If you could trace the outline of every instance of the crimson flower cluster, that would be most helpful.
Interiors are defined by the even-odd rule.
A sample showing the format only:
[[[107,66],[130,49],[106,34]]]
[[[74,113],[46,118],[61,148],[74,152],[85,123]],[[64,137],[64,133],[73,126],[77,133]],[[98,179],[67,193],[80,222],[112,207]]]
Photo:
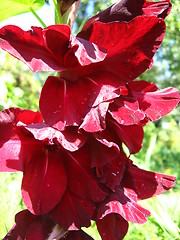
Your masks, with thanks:
[[[152,66],[153,57],[163,40],[165,32],[165,25],[164,18],[170,13],[171,5],[168,0],[157,2],[147,2],[143,0],[122,0],[90,19],[76,36],[71,35],[71,31],[68,25],[56,25],[45,28],[33,27],[28,31],[24,31],[18,27],[9,25],[0,29],[0,47],[29,66],[32,71],[51,71],[58,72],[58,76],[49,76],[42,89],[39,101],[40,112],[15,108],[3,110],[0,114],[0,171],[23,171],[22,190],[22,197],[27,209],[17,214],[15,218],[15,224],[6,236],[4,240],[57,239],[89,240],[93,239],[80,228],[90,226],[90,220],[95,221],[102,240],[112,240],[123,239],[128,229],[128,221],[136,223],[145,223],[150,212],[139,205],[137,201],[158,195],[174,186],[175,177],[143,170],[134,165],[124,152],[122,145],[125,144],[129,150],[130,154],[136,153],[142,148],[143,134],[143,128],[148,122],[157,120],[174,109],[180,100],[178,90],[171,87],[161,90],[153,83],[149,83],[144,80],[135,80],[139,75]],[[57,236],[51,236],[59,228]]]

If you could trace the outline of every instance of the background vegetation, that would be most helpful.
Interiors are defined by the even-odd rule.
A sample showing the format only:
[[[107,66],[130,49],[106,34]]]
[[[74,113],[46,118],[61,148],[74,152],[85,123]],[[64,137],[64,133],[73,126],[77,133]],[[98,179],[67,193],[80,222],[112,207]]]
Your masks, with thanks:
[[[134,162],[145,169],[177,176],[176,186],[170,192],[150,200],[139,203],[150,210],[152,214],[147,223],[143,225],[130,224],[130,228],[125,240],[151,240],[155,239],[160,240],[168,240],[180,239],[180,205],[177,200],[180,199],[180,113],[178,106],[171,114],[154,123],[152,123],[145,127],[145,135],[143,148],[139,153],[132,157]],[[0,52],[0,110],[13,106],[38,110],[38,99],[41,88],[46,79],[46,74],[42,73],[36,74],[32,74],[24,64],[18,61],[7,54]],[[151,82],[155,82],[161,89],[169,86],[173,86],[180,89],[180,27],[179,0],[172,0],[173,6],[171,13],[166,20],[167,26],[167,30],[165,39],[161,47],[156,55],[153,68],[142,75],[139,79],[145,79]],[[20,193],[22,173],[0,173],[0,240],[13,225],[15,213],[24,208]],[[95,13],[104,9],[115,1],[110,1],[100,0],[96,1],[82,0],[80,10],[77,17],[74,31],[77,31],[78,27],[86,16]],[[92,222],[92,228],[86,229],[96,240],[100,239],[95,226]]]

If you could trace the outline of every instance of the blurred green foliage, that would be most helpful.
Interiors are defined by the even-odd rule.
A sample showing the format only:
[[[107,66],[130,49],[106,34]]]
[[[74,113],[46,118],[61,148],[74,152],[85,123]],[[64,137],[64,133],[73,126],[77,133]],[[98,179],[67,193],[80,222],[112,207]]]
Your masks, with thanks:
[[[22,173],[1,173],[0,176],[0,239],[2,239],[12,226],[14,222],[14,217],[17,212],[21,211],[24,207],[23,202],[21,196],[21,187]]]
[[[0,54],[0,90],[1,88],[0,95],[0,110],[10,107],[19,107],[34,110],[38,110],[38,102],[39,96],[42,86],[45,81],[47,77],[47,73],[41,73],[33,74],[26,65],[9,55],[1,51]]]
[[[129,230],[125,240],[171,240],[180,239],[180,206],[178,201],[180,198],[180,145],[179,141],[180,137],[180,112],[178,107],[169,115],[154,123],[150,124],[144,128],[145,132],[145,136],[142,150],[137,154],[131,157],[135,164],[145,169],[177,176],[176,186],[170,192],[156,198],[150,199],[146,201],[141,201],[140,204],[150,210],[152,214],[145,225],[130,224]],[[20,107],[33,110],[38,110],[38,100],[41,89],[47,77],[46,73],[33,74],[24,64],[3,52],[0,52],[0,110],[10,107]],[[161,89],[166,87],[173,86],[180,89],[180,25],[179,0],[172,0],[173,6],[171,13],[166,20],[167,26],[166,36],[162,45],[156,55],[153,68],[140,76],[140,79],[145,79],[151,82],[155,82]],[[15,213],[24,208],[20,193],[22,173],[0,173],[0,238],[2,238],[13,225]],[[88,15],[92,15],[104,9],[116,1],[94,0],[81,0],[81,6],[76,21],[75,32],[81,24],[84,18]],[[85,230],[96,240],[100,240],[95,224],[92,222],[92,227]]]

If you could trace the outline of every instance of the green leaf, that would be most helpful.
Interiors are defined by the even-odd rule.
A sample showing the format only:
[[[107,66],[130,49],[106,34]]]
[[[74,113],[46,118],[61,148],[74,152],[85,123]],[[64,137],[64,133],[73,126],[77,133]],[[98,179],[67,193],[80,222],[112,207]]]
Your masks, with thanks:
[[[45,3],[45,1],[43,0],[5,0],[0,2],[0,21],[2,21],[13,16],[23,13],[31,11],[30,9],[36,10],[42,7]]]

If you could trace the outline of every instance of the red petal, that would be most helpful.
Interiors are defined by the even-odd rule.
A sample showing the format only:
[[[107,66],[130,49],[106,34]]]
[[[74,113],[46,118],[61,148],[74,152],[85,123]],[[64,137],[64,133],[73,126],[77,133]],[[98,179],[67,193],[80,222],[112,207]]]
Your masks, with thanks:
[[[165,1],[166,0],[159,2],[147,2],[144,0],[122,0],[124,1],[119,1],[108,8],[89,19],[85,24],[82,30],[78,35],[87,39],[89,39],[90,36],[93,28],[93,24],[98,21],[104,23],[114,22],[116,21],[121,22],[130,21],[134,19],[135,17],[143,15],[148,16],[156,16],[161,18],[165,18],[170,12],[171,8],[171,4],[169,0]]]
[[[145,114],[139,110],[139,104],[135,97],[128,96],[124,96],[115,100],[110,106],[108,111],[111,115],[119,124],[124,125],[130,125],[139,124],[141,120],[142,120],[145,118]]]
[[[120,183],[124,173],[126,163],[126,159],[122,154],[118,154],[120,155],[118,156],[110,162],[103,166],[101,170],[101,174],[99,177],[99,181],[104,184],[114,192],[116,191]]]
[[[53,227],[55,226],[55,223],[46,215],[40,216],[36,216],[32,214],[27,210],[24,210],[15,215],[15,224],[13,227],[3,239],[4,240],[16,240],[14,239],[22,240],[26,239],[30,240],[39,239],[37,240],[42,240],[47,239],[47,238],[51,232]]]
[[[48,125],[53,126],[59,129],[59,130],[63,130],[65,126],[75,126],[79,125],[83,118],[86,112],[88,107],[87,98],[87,90],[86,86],[82,81],[75,83],[66,82],[62,79],[55,77],[48,77],[42,90],[40,98],[40,109],[45,121]]]
[[[107,23],[115,21],[121,22],[122,21],[130,21],[134,18],[139,15],[142,15],[142,9],[144,1],[145,0],[122,0],[124,1],[119,1],[115,4],[114,4],[105,10],[96,15],[88,20],[84,26],[82,30],[82,32],[86,32],[86,34],[91,32],[93,24],[98,21],[105,23]]]
[[[80,198],[74,194],[67,190],[63,198],[59,204],[49,213],[48,214],[52,219],[62,227],[67,228],[70,230],[78,229],[84,226],[88,227],[89,225],[90,227],[90,221],[94,212],[94,205],[91,201]]]
[[[107,111],[109,106],[109,102],[105,102],[100,104],[96,107],[91,108],[89,112],[88,112],[83,120],[83,122],[80,126],[80,129],[84,129],[87,132],[96,132],[104,130],[106,127],[106,122],[105,120]]]
[[[135,190],[137,194],[139,199],[144,199],[152,197],[162,193],[168,190],[174,186],[176,177],[166,175],[152,172],[143,170],[138,168],[139,167],[132,166],[129,170],[131,175],[133,179],[134,184],[133,185]]]
[[[102,48],[97,46],[94,44],[83,39],[77,38],[73,36],[70,37],[70,28],[66,25],[54,25],[44,29],[44,35],[46,39],[46,43],[48,48],[53,54],[55,56],[59,63],[59,70],[63,67],[68,68],[74,66],[78,65],[78,61],[81,66],[88,65],[91,64],[89,63],[103,61],[106,55],[106,50]]]
[[[64,69],[64,58],[65,54],[69,51],[69,45],[70,35],[71,31],[68,25],[52,25],[42,30],[42,34],[45,40],[44,45],[52,54],[54,59],[58,62],[58,70]],[[48,59],[52,61],[54,60]],[[55,70],[57,69],[53,69],[51,70]],[[46,69],[41,69],[44,70]]]
[[[84,39],[72,36],[71,37],[70,45],[71,49],[68,53],[67,51],[67,56],[65,56],[65,64],[67,67],[72,66],[71,61],[72,56],[75,55],[80,65],[83,66],[89,65],[89,64],[103,61],[105,58],[107,54],[107,53],[106,49],[100,47],[95,44],[88,41]],[[72,53],[74,54],[71,54]]]
[[[64,120],[63,116],[61,116],[64,110],[64,107],[62,110],[61,108],[64,104],[61,100],[65,99],[62,97],[64,94],[65,82],[61,79],[59,79],[55,77],[48,77],[43,87],[41,92],[39,106],[44,119],[49,124],[53,126],[54,124],[58,125],[57,124],[58,121],[59,123],[58,129],[63,130],[65,125],[63,120]],[[53,120],[52,122],[51,117],[51,115]],[[59,102],[59,98],[61,98],[61,99]],[[59,112],[58,110],[59,108]]]
[[[89,102],[89,106],[95,107],[96,106],[101,103],[108,101],[110,102],[112,100],[118,97],[122,94],[126,94],[127,92],[126,86],[125,85],[118,77],[114,75],[109,72],[105,72],[104,70],[101,72],[97,72],[90,76],[85,78],[85,80],[84,80],[87,87],[89,87],[88,91],[90,96]]]
[[[12,114],[14,114],[14,120],[17,124],[19,121],[25,124],[32,124],[39,123],[43,121],[43,119],[40,112],[34,112],[30,110],[26,110],[18,108],[9,108],[11,109],[4,110],[1,112],[5,112],[11,115]]]
[[[112,103],[111,103],[108,111],[115,120],[119,123],[125,125],[130,125],[139,124],[147,116],[150,121],[154,121],[158,119],[172,111],[177,105],[180,101],[180,97],[177,89],[173,88],[167,88],[160,91],[155,84],[144,81],[135,81],[128,84],[131,93],[127,96],[122,96],[117,99]]]
[[[147,69],[150,65],[154,54],[159,47],[163,39],[165,31],[165,24],[163,20],[156,17],[144,17],[141,16],[134,19],[130,23],[124,22],[114,22],[105,24],[100,22],[96,22],[93,26],[93,30],[89,40],[97,45],[107,49],[107,56],[102,63],[93,64],[88,67],[81,69],[79,72],[80,75],[87,75],[88,72],[93,72],[102,69],[113,73],[120,77],[124,82],[129,82],[137,77]]]
[[[92,63],[96,62],[103,61],[107,54],[105,49],[83,39],[79,38],[72,37],[70,41],[70,30],[69,26],[65,25],[58,25],[50,26],[44,29],[36,27],[32,27],[31,31],[24,31],[18,27],[9,25],[4,27],[0,29],[0,47],[28,65],[32,71],[59,71],[79,64],[83,66]]]
[[[144,80],[137,80],[139,81],[134,81],[128,84],[128,88],[129,87],[131,92],[144,92],[142,93],[154,92],[160,89],[153,83],[150,83]]]
[[[28,131],[32,133],[35,139],[43,141],[45,140],[50,144],[54,144],[58,143],[58,144],[62,145],[63,148],[72,152],[77,150],[82,146],[84,145],[88,137],[86,133],[83,133],[81,134],[77,132],[77,128],[68,128],[65,130],[61,132],[51,127],[49,127],[45,124],[47,123],[38,123],[40,124],[35,124],[24,126]]]
[[[83,231],[81,230],[77,231],[69,231],[69,232],[65,239],[68,240],[73,240],[71,239],[76,240],[93,240],[93,238],[92,238]]]
[[[110,132],[104,131],[101,133],[97,133],[93,134],[94,138],[95,139],[91,138],[90,141],[90,149],[92,155],[91,160],[91,165],[92,169],[93,167],[100,168],[110,162],[118,156],[119,154],[120,149],[117,144],[111,141],[110,141],[106,138],[109,133]]]
[[[83,120],[82,124],[80,126],[80,130],[81,128],[88,132],[96,132],[104,130],[106,127],[106,120],[105,122],[106,115],[109,105],[109,103],[120,95],[126,93],[126,88],[122,82],[117,78],[111,74],[107,72],[108,73],[104,72],[103,73],[94,75],[92,78],[93,79],[89,78],[88,79],[95,83],[100,88],[96,90],[98,94],[96,96],[95,94],[95,90],[93,93],[96,97],[95,101],[94,96],[91,94],[93,97],[90,101],[94,101],[91,108],[87,113]]]
[[[156,2],[145,2],[143,6],[143,10],[142,8],[144,14],[150,16],[157,16],[161,18],[166,18],[166,16],[170,13],[171,7],[171,2],[170,4],[169,0],[162,0],[164,1]]]
[[[6,109],[1,112],[0,113],[0,122],[2,130],[1,132],[1,139],[8,139],[11,137],[16,138],[17,136],[17,132],[16,125],[19,121],[25,124],[29,124],[42,122],[43,120],[41,114],[38,112],[34,112],[30,110],[26,110],[18,108],[8,108],[10,109]],[[3,128],[4,129],[6,130],[3,131]]]
[[[117,214],[110,214],[106,216],[103,219],[99,220],[96,222],[98,230],[102,238],[102,240],[122,240],[126,234],[128,230],[128,222],[119,215]]]
[[[134,82],[131,84],[130,82],[130,87],[132,91],[134,97],[138,100],[139,104],[139,108],[145,113],[150,120],[150,121],[154,121],[157,120],[163,116],[166,115],[174,109],[180,101],[180,98],[178,90],[174,88],[170,87],[162,90],[158,90],[153,92],[147,92],[145,88],[145,91],[141,90],[141,92],[137,92],[133,89],[136,84],[138,85],[142,83],[140,82]]]
[[[110,120],[108,117],[108,122],[109,128],[110,128],[115,131],[119,138],[128,148],[131,154],[139,152],[142,147],[142,143],[144,135],[143,128],[141,125],[135,125],[125,126],[113,120]]]
[[[150,216],[150,212],[142,207],[136,203],[135,198],[136,200],[136,196],[131,196],[132,192],[130,189],[122,189],[120,186],[119,189],[114,193],[113,193],[102,203],[100,205],[97,209],[97,214],[96,219],[101,219],[105,217],[107,215],[111,213],[116,213],[122,216],[125,220],[130,221],[136,223],[143,223],[147,221],[147,216]]]
[[[10,172],[19,171],[23,171],[23,162],[19,159],[19,155],[21,150],[21,141],[19,140],[9,140],[4,143],[3,143],[2,147],[0,147],[0,172]],[[0,145],[1,145],[2,141],[0,141]],[[1,132],[1,127],[0,130]]]
[[[82,127],[87,129],[87,131],[93,131],[93,129],[99,130],[104,127],[100,125],[104,124],[103,120],[106,114],[108,102],[120,95],[120,88],[124,89],[124,87],[121,83],[118,78],[109,73],[101,72],[87,79],[87,78],[82,79],[77,82],[67,82],[60,78],[54,77],[49,77],[46,81],[41,93],[40,100],[40,109],[43,116],[47,124],[55,127],[59,129],[59,130],[63,130],[65,126],[77,126],[81,124],[84,120]],[[92,123],[88,122],[87,121],[89,118],[95,121]],[[105,102],[103,105],[98,107],[99,104]],[[92,107],[97,108],[91,110]],[[86,125],[89,123],[90,126]],[[86,113],[88,115],[86,118]],[[94,123],[94,127],[92,126]]]
[[[1,48],[25,63],[30,67],[32,71],[36,72],[37,71],[51,71],[55,70],[56,71],[60,69],[58,61],[51,51],[49,51],[46,45],[47,44],[44,39],[43,33],[43,29],[41,28],[36,27],[32,27],[32,30],[28,31],[24,31],[18,27],[14,26],[6,26],[0,29],[0,46]],[[67,30],[69,29],[67,26]]]
[[[62,153],[55,150],[51,151],[47,150],[45,151],[38,151],[34,153],[29,163],[25,165],[24,175],[22,183],[22,197],[25,204],[30,212],[37,214],[42,214],[46,213],[54,208],[61,199],[66,189],[67,182],[67,178],[64,166],[62,159]]]
[[[120,22],[125,21],[130,21],[134,19],[136,17],[142,15],[152,16],[156,16],[161,18],[165,18],[169,13],[171,9],[171,4],[168,0],[164,0],[160,2],[147,2],[144,0],[122,0],[124,1],[119,1],[103,11],[89,19],[85,24],[82,30],[79,35],[88,39],[92,31],[93,25],[94,23],[98,21],[100,22],[107,23],[116,21]]]
[[[1,134],[0,143],[0,171],[23,171],[23,165],[26,159],[27,159],[32,155],[31,151],[35,146],[36,145],[34,141],[30,138],[24,135],[16,126],[17,122],[19,121],[29,124],[27,123],[32,123],[41,122],[42,120],[41,114],[37,112],[33,112],[29,110],[25,110],[16,108],[9,108],[11,109],[3,110],[0,114],[0,130]]]
[[[65,163],[66,167],[68,176],[68,189],[72,192],[78,196],[83,199],[90,199],[94,202],[99,202],[105,199],[106,195],[106,194],[103,190],[101,185],[97,182],[96,176],[94,172],[94,169],[91,168],[91,153],[89,148],[90,147],[86,145],[77,151],[73,153],[67,152],[66,161]]]

